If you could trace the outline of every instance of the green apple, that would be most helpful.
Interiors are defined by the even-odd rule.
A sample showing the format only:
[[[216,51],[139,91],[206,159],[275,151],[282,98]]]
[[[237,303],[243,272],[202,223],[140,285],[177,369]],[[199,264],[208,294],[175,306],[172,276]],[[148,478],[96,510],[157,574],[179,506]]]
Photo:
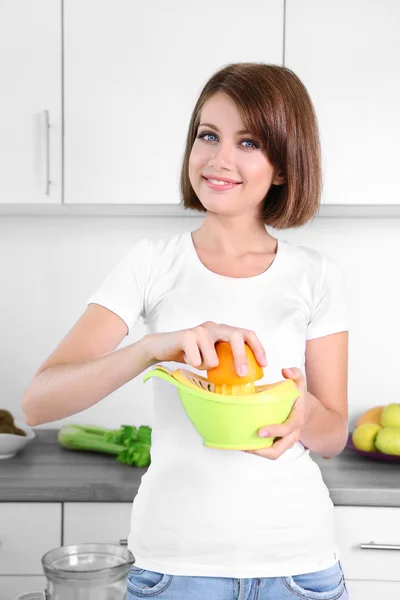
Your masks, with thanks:
[[[400,427],[400,404],[396,403],[392,403],[385,406],[382,412],[381,417],[381,423],[382,427]]]
[[[352,435],[352,440],[355,447],[360,450],[364,451],[371,452],[375,450],[375,440],[377,433],[381,430],[381,426],[374,424],[362,424],[357,427],[354,431]]]
[[[383,427],[377,434],[375,441],[375,445],[378,450],[383,453],[387,454],[400,456],[400,427]]]

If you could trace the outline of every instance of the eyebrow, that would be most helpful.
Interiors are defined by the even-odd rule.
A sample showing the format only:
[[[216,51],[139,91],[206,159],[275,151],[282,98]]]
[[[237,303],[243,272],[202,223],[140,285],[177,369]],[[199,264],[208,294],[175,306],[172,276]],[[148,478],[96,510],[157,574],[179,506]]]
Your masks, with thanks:
[[[204,126],[207,127],[212,128],[219,133],[220,132],[218,128],[214,125],[207,123],[200,123],[198,127]],[[236,132],[237,135],[247,134],[251,135],[250,132],[245,129],[244,129]]]

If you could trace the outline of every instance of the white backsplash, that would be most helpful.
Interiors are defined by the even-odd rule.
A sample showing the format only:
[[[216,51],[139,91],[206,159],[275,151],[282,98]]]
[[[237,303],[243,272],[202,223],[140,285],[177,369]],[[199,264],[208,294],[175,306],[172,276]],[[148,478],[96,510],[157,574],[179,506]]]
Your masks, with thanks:
[[[135,241],[145,236],[154,239],[198,228],[202,217],[55,217],[1,216],[0,221],[0,270],[1,274],[0,307],[0,407],[10,410],[18,420],[22,420],[21,397],[35,371],[66,334],[86,308],[86,301],[119,259]],[[323,251],[335,258],[342,266],[346,282],[351,324],[349,360],[349,410],[351,427],[360,412],[374,405],[400,401],[400,394],[396,385],[400,355],[399,269],[400,255],[400,220],[379,218],[317,218],[313,223],[298,230],[278,231],[270,229],[272,234],[298,244],[307,245]],[[144,384],[139,376],[91,408],[68,418],[43,425],[38,428],[54,428],[68,422],[90,423],[108,427],[118,427],[123,423],[152,425],[151,383]],[[131,344],[147,332],[141,321],[119,347]]]

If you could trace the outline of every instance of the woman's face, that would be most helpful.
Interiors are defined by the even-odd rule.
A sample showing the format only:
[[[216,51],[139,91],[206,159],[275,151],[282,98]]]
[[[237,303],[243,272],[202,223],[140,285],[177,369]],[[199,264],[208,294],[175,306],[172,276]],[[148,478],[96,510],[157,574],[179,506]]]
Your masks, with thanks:
[[[200,117],[200,122],[189,160],[189,176],[191,184],[202,205],[209,211],[221,214],[237,214],[251,211],[258,215],[263,201],[272,183],[280,185],[284,179],[279,177],[262,150],[258,141],[246,131],[235,104],[230,97],[221,92],[217,92],[204,104]],[[208,181],[213,178],[235,182],[226,184]]]

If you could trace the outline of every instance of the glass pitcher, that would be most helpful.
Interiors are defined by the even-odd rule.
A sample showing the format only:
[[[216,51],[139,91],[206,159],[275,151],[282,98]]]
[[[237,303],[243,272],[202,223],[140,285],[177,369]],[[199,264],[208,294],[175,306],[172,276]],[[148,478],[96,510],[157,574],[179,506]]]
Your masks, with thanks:
[[[47,552],[42,558],[42,566],[47,579],[47,587],[45,591],[32,592],[24,593],[13,600],[125,600],[127,589],[127,577],[131,566],[135,561],[131,552],[122,546],[103,543],[89,543],[59,547]]]

